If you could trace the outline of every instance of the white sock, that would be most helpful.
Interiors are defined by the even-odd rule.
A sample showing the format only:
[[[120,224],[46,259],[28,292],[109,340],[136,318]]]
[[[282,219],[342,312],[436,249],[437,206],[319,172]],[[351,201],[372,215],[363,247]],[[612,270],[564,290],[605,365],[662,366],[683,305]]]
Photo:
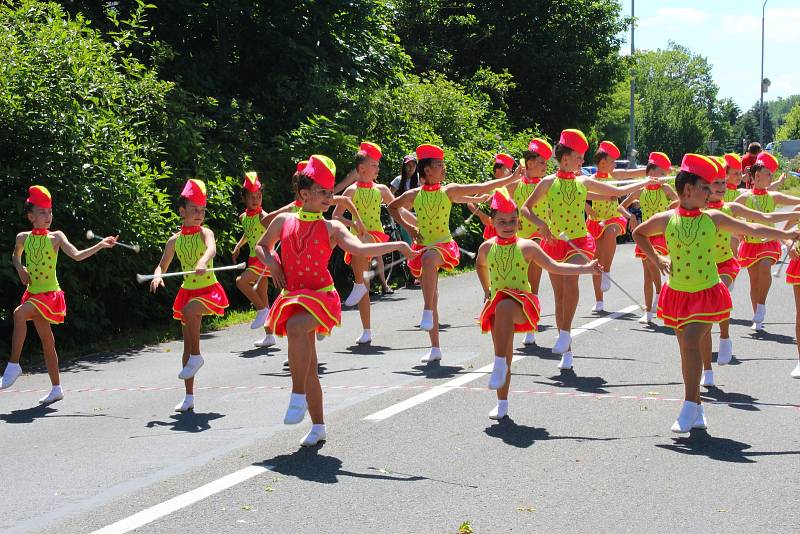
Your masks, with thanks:
[[[191,403],[193,402],[193,394],[185,394],[184,402]]]
[[[21,369],[21,365],[18,363],[13,362],[9,362],[8,361],[7,368],[12,368]]]
[[[63,393],[61,385],[53,385],[51,391],[52,394],[61,394]]]
[[[325,435],[325,425],[324,423],[322,424],[312,424],[311,431],[311,432],[315,432],[322,435]]]
[[[306,406],[306,394],[301,394],[291,393],[290,398],[290,406]]]
[[[508,400],[498,400],[497,402],[498,410],[501,411],[507,411],[508,405]]]

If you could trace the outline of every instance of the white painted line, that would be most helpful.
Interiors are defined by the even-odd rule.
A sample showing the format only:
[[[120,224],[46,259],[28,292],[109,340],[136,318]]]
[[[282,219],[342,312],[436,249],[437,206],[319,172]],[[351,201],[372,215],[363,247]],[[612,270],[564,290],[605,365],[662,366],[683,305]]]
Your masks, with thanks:
[[[365,417],[364,420],[375,421],[381,421],[446,393],[451,390],[483,377],[492,371],[493,364],[489,364],[476,370],[456,378],[422,393]],[[629,313],[639,309],[637,305],[632,305],[598,319],[570,331],[573,338]],[[515,362],[525,357],[524,355],[515,355],[513,361]]]
[[[205,485],[158,504],[96,531],[91,534],[123,534],[134,530],[174,512],[241,483],[267,471],[267,467],[259,466],[249,466],[211,482]]]

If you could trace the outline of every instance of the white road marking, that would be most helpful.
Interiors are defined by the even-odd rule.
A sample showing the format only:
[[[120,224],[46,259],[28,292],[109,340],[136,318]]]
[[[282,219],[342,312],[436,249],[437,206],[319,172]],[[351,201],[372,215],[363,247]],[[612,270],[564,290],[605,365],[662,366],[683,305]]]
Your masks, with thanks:
[[[476,370],[456,378],[422,393],[367,416],[363,420],[376,421],[381,421],[446,393],[456,388],[485,376],[492,371],[493,364],[489,364]],[[600,318],[592,321],[580,327],[570,330],[573,338],[629,313],[639,309],[637,305],[632,305]],[[515,355],[513,361],[524,359],[524,355]]]
[[[267,467],[259,466],[249,466],[211,482],[205,485],[148,508],[117,522],[95,531],[91,534],[123,534],[134,530],[181,509],[189,506],[199,501],[246,481],[267,471]]]

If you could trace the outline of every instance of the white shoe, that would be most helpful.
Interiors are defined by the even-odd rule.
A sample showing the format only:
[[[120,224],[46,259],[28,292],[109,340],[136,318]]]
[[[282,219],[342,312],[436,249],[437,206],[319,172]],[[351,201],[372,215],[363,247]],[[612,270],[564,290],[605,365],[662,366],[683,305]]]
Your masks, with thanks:
[[[717,363],[719,365],[727,365],[731,360],[733,355],[732,346],[732,342],[731,338],[723,339],[721,337],[719,345]]]
[[[272,346],[276,344],[276,337],[272,334],[265,334],[265,337],[258,341],[254,341],[254,346],[259,347],[268,347]]]
[[[603,312],[604,310],[604,302],[602,301],[596,301],[595,306],[594,304],[591,310],[591,311],[596,313],[599,312]]]
[[[178,378],[182,380],[186,380],[191,378],[195,376],[195,375],[204,364],[204,360],[201,355],[191,355],[186,364],[179,373]]]
[[[60,386],[53,386],[49,394],[43,397],[38,400],[39,404],[46,405],[62,400],[64,397],[63,392]]]
[[[442,357],[441,349],[438,347],[432,347],[426,355],[421,358],[421,363],[429,363],[435,361],[441,361]]]
[[[496,356],[494,362],[493,369],[490,376],[488,384],[488,388],[492,390],[496,390],[503,386],[506,380],[508,369],[506,358],[502,357]]]
[[[366,329],[365,329],[359,337],[355,341],[356,344],[368,344],[372,342],[371,331],[372,330]]]
[[[423,310],[422,316],[420,320],[419,327],[422,330],[429,331],[433,329],[433,310]]]
[[[713,370],[709,369],[703,371],[701,380],[700,385],[708,387],[715,385],[714,379],[714,375]]]
[[[561,330],[557,339],[551,350],[555,354],[562,354],[568,350],[571,344],[571,336],[569,331]]]
[[[534,345],[536,344],[535,337],[535,333],[533,332],[529,332],[525,334],[523,341],[523,345]]]
[[[793,378],[800,379],[800,363],[799,361],[797,365],[795,368],[791,373],[791,377]]]
[[[174,411],[179,412],[183,412],[194,411],[194,402],[193,395],[185,395],[185,396],[182,402],[176,405]]]
[[[601,276],[600,288],[601,292],[607,292],[611,287],[611,282],[610,273],[603,272]]]
[[[312,425],[312,428],[301,441],[301,446],[305,447],[309,447],[314,446],[321,442],[326,442],[326,437],[325,424],[322,425]]]
[[[284,424],[298,424],[304,419],[307,408],[307,402],[304,394],[296,394],[292,393],[290,397],[290,403],[284,417]]]
[[[5,389],[11,387],[19,376],[22,374],[22,370],[21,366],[17,363],[9,362],[6,367],[2,377],[0,380],[0,389]]]
[[[256,315],[254,319],[250,325],[250,328],[253,329],[263,328],[270,310],[270,308],[269,307],[259,310],[257,310]]]
[[[684,401],[678,417],[672,426],[670,431],[677,433],[688,433],[697,419],[699,410],[699,405],[690,401]]]
[[[704,408],[703,404],[698,405],[697,416],[692,426],[693,429],[707,429],[707,421],[705,417]]]
[[[489,414],[489,418],[493,420],[499,420],[507,416],[508,410],[508,401],[498,400],[497,405],[491,410]]]
[[[573,356],[572,352],[564,352],[558,365],[558,369],[565,370],[572,369],[573,365]]]
[[[655,313],[647,311],[649,312],[645,312],[643,316],[638,319],[638,322],[642,324],[652,324],[654,319],[654,314]]]
[[[753,323],[750,328],[755,331],[757,332],[764,331],[764,327],[762,322],[753,322]]]
[[[754,323],[763,323],[766,315],[766,306],[761,304],[757,304],[756,309],[754,313],[753,320]]]
[[[358,284],[354,284],[353,288],[350,294],[346,300],[344,305],[349,307],[357,305],[362,298],[368,293],[368,289],[366,285],[362,283]]]

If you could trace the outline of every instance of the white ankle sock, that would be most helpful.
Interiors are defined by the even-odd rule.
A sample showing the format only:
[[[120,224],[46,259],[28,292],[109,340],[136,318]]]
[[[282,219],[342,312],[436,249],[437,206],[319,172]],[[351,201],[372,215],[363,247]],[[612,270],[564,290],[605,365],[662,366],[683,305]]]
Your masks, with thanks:
[[[306,394],[301,394],[291,393],[290,400],[290,405],[295,406],[306,406]]]
[[[320,434],[325,435],[325,425],[324,423],[322,424],[312,424],[311,430],[312,432],[316,432]]]
[[[61,385],[53,385],[51,389],[51,393],[56,394],[61,394],[63,393]]]

